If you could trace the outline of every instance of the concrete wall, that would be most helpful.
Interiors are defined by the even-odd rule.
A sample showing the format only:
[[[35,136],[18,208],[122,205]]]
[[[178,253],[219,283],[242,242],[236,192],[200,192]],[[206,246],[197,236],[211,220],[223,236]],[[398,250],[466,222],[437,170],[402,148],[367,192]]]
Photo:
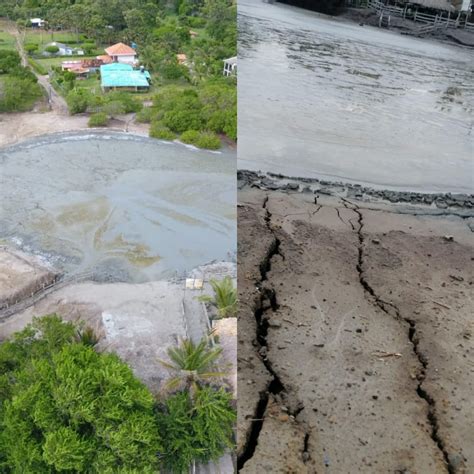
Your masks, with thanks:
[[[121,63],[126,63],[131,64],[129,63],[134,63],[136,59],[136,56],[132,55],[128,55],[130,56],[119,56],[117,57],[117,61]]]

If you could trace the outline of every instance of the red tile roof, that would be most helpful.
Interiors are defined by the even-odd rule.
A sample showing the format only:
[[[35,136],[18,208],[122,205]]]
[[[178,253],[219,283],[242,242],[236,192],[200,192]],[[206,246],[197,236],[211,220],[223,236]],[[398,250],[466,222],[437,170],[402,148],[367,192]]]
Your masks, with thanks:
[[[97,56],[97,60],[101,61],[104,64],[108,64],[112,62],[113,61],[111,57],[107,55],[99,55],[101,56]]]
[[[131,55],[135,55],[137,54],[135,50],[129,46],[123,43],[118,43],[105,49],[106,53],[110,56]]]

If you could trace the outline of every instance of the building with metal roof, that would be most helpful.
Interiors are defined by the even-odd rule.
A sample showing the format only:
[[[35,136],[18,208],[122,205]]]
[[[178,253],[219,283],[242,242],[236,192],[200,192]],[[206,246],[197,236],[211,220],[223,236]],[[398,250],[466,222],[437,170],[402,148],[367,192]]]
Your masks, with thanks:
[[[100,68],[101,80],[101,86],[104,91],[115,90],[125,90],[144,91],[149,89],[151,81],[151,77],[148,71],[143,68],[136,70],[129,64],[119,63],[112,63],[110,64],[102,65]]]

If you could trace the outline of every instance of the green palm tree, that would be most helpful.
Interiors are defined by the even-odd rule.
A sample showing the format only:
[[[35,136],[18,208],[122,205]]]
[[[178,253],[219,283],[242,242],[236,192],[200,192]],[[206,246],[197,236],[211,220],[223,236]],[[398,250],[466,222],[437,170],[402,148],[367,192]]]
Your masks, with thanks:
[[[200,297],[200,300],[206,302],[210,302],[216,306],[219,318],[231,317],[236,315],[238,308],[238,303],[237,290],[234,286],[231,276],[227,276],[222,280],[211,280],[210,283],[214,292],[214,298],[206,295]]]
[[[188,390],[192,399],[193,399],[199,388],[204,385],[215,379],[223,376],[226,372],[218,372],[214,370],[215,364],[222,352],[222,348],[213,347],[209,347],[208,342],[208,338],[203,338],[197,345],[190,340],[184,339],[179,346],[175,347],[169,348],[167,352],[170,361],[160,361],[163,365],[175,374],[172,378],[167,381],[164,387],[164,392],[173,392],[183,390]]]

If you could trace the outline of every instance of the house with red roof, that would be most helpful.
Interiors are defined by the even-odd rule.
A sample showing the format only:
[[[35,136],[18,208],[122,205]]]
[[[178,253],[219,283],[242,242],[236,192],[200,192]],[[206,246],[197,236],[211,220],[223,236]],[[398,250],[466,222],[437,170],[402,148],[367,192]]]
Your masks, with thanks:
[[[110,60],[103,61],[104,63],[113,62],[117,62],[121,63],[134,65],[138,63],[137,56],[137,52],[131,47],[123,43],[118,43],[105,49],[106,55]],[[102,55],[97,59],[105,59]]]

